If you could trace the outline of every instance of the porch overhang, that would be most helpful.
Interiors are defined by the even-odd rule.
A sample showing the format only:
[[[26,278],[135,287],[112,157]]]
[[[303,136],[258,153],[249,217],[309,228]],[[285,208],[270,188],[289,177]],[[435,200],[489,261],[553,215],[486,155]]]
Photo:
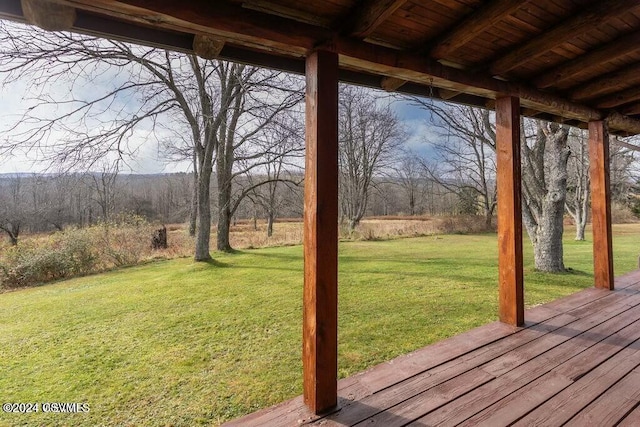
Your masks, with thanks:
[[[48,29],[73,31],[198,54],[206,58],[218,58],[307,74],[307,147],[305,197],[304,383],[305,401],[314,414],[334,409],[336,404],[337,318],[337,81],[342,81],[488,108],[496,108],[499,206],[498,213],[500,319],[516,327],[524,324],[522,257],[522,227],[520,209],[519,115],[589,128],[596,288],[614,289],[608,175],[608,132],[623,135],[640,134],[640,3],[636,0],[423,0],[195,0],[178,2],[166,0],[3,0],[0,4],[0,18],[32,23]]]

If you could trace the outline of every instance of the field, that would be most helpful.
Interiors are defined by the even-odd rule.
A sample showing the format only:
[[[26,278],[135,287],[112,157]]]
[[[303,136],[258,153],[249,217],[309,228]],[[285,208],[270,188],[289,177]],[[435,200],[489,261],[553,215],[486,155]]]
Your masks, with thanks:
[[[185,426],[217,424],[301,393],[301,331],[302,247],[294,246],[243,250],[233,254],[216,254],[214,263],[197,264],[186,258],[157,262],[33,288],[0,294],[0,401],[5,402],[87,402],[90,412],[74,414],[0,414],[0,425],[162,425]],[[345,241],[340,244],[339,375],[343,378],[380,362],[495,319],[497,308],[497,255],[495,234],[431,236],[380,241]],[[592,285],[591,241],[573,242],[571,230],[566,231],[565,262],[572,272],[555,276],[534,271],[529,241],[525,241],[526,304],[535,305]],[[637,267],[639,224],[615,226],[614,246],[617,276]]]

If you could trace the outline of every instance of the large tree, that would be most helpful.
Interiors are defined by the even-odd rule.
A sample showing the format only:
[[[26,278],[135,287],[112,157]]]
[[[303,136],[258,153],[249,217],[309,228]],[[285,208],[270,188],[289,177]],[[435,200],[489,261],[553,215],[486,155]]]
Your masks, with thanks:
[[[267,129],[271,121],[301,99],[299,81],[281,73],[178,53],[130,45],[125,43],[66,33],[53,33],[4,22],[0,24],[0,70],[6,83],[29,78],[32,86],[28,96],[31,106],[10,131],[11,139],[1,144],[0,150],[7,152],[21,150],[40,153],[42,158],[65,165],[69,168],[90,167],[100,158],[132,158],[147,139],[165,140],[171,137],[178,144],[186,144],[196,169],[194,195],[197,199],[197,229],[195,260],[210,260],[211,180],[215,165],[217,183],[218,233],[217,248],[229,251],[229,226],[233,210],[232,189],[234,176],[265,163],[262,154],[253,144]],[[240,163],[246,170],[235,170]]]
[[[522,201],[523,221],[534,249],[534,259],[536,269],[547,272],[561,272],[565,270],[563,255],[563,220],[567,190],[567,165],[570,152],[567,143],[569,132],[569,126],[536,120],[527,122],[523,127],[521,148],[522,166]]]
[[[383,98],[370,90],[361,87],[341,85],[339,96],[339,151],[340,191],[342,215],[348,222],[349,229],[353,231],[365,214],[369,197],[369,192],[375,176],[391,169],[402,144],[404,133],[400,121],[388,104],[383,104]]]
[[[570,151],[567,144],[569,130],[567,126],[539,121],[523,120],[521,152],[522,162],[522,193],[523,221],[534,249],[535,267],[541,271],[556,272],[564,271],[562,238],[563,230],[563,217],[567,192],[567,164]],[[431,120],[439,131],[438,138],[433,145],[436,156],[435,160],[426,166],[432,177],[470,203],[478,202],[489,225],[497,201],[495,185],[496,168],[495,163],[495,125],[493,116],[489,111],[463,106],[451,106],[417,98],[416,102],[431,113]]]

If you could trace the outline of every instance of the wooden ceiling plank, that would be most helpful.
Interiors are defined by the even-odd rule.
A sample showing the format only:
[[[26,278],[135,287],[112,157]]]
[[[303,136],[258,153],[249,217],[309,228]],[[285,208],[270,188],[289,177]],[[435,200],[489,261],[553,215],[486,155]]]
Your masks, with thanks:
[[[522,64],[537,58],[552,49],[573,38],[583,34],[588,31],[639,6],[640,4],[637,0],[610,0],[608,1],[598,1],[590,8],[584,12],[562,21],[554,27],[545,31],[540,35],[532,40],[512,49],[505,55],[494,61],[489,67],[491,74],[504,76],[510,71]]]
[[[494,0],[467,16],[446,33],[438,38],[438,40],[431,49],[430,54],[433,58],[440,59],[445,58],[455,51],[474,39],[480,34],[513,13],[520,8],[530,2],[530,0],[523,1],[515,0]]]
[[[576,101],[594,98],[629,86],[629,85],[640,81],[640,62],[630,65],[622,69],[592,80],[581,85],[569,93],[569,98]]]
[[[640,31],[623,36],[613,41],[583,55],[569,60],[534,80],[534,84],[539,88],[547,88],[567,81],[573,77],[593,68],[599,66],[606,61],[612,61],[634,52],[640,50]]]
[[[407,0],[367,0],[358,2],[356,7],[344,21],[348,27],[345,32],[356,38],[364,39],[370,35],[386,20],[398,9],[404,5]]]
[[[635,101],[640,100],[640,85],[635,87],[631,88],[600,99],[597,103],[597,108],[613,108]]]

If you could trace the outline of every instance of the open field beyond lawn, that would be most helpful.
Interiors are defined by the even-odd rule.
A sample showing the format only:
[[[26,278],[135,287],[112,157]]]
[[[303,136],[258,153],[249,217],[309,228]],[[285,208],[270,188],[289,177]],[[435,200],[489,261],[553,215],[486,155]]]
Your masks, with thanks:
[[[301,357],[302,247],[292,246],[214,255],[214,264],[195,264],[189,259],[163,261],[0,295],[0,402],[88,402],[91,412],[76,414],[0,414],[0,425],[132,425],[163,425],[186,426],[216,424],[301,394]],[[340,247],[340,319],[339,375],[343,377],[428,344],[495,319],[497,307],[497,255],[495,234],[447,235],[372,242],[343,242]],[[545,302],[592,285],[592,241],[573,242],[571,230],[566,230],[565,263],[573,271],[558,276],[533,272],[530,243],[525,240],[526,298],[528,306]],[[613,226],[616,276],[637,267],[640,224]]]

